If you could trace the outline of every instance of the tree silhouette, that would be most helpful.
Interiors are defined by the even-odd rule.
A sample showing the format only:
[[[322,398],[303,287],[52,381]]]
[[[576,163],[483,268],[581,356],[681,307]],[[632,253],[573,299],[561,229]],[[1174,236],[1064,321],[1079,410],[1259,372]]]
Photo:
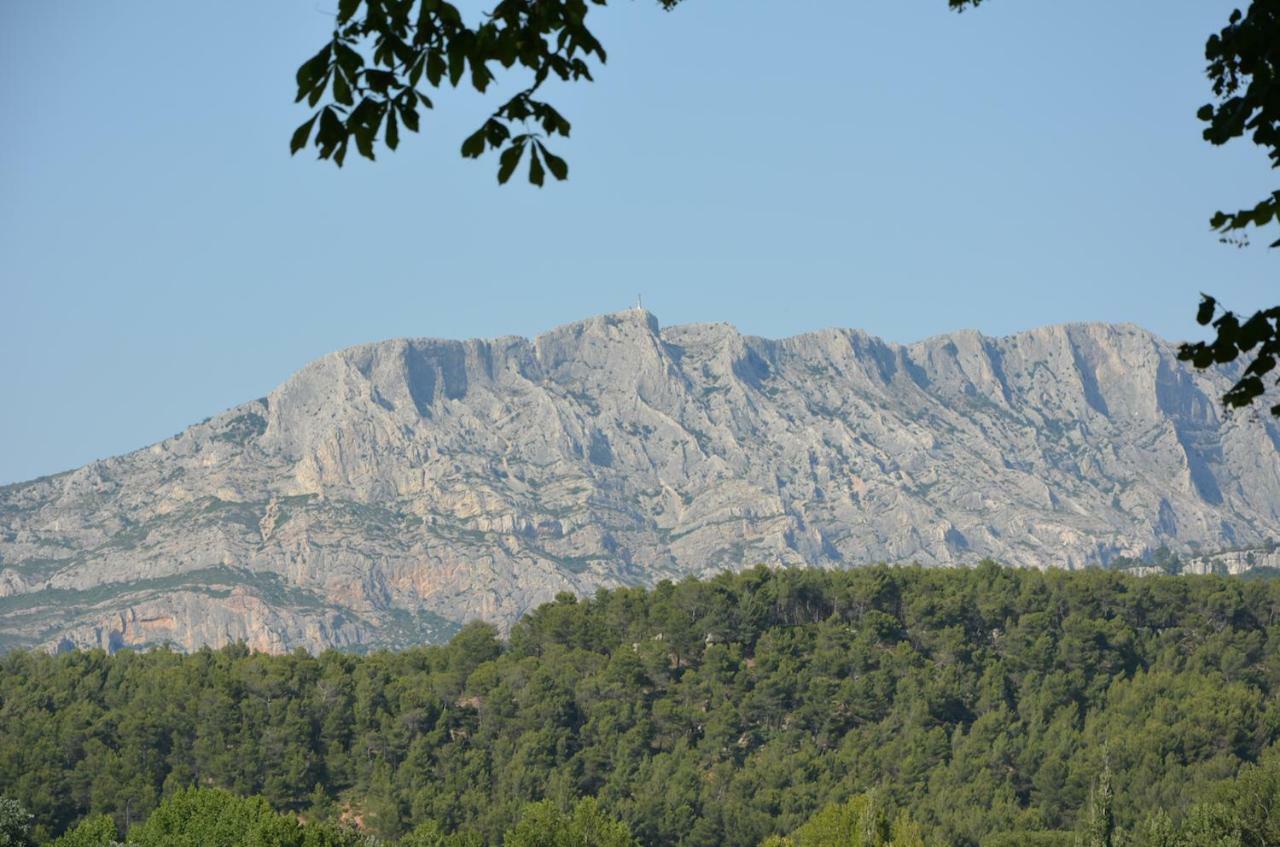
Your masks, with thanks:
[[[1216,102],[1204,105],[1196,114],[1209,125],[1203,131],[1204,138],[1217,146],[1249,134],[1255,144],[1267,150],[1273,169],[1280,166],[1280,0],[1254,0],[1245,13],[1233,11],[1226,26],[1207,40],[1205,53]],[[1252,354],[1252,360],[1222,400],[1229,407],[1246,407],[1265,393],[1264,377],[1275,368],[1280,351],[1280,306],[1260,310],[1243,320],[1230,310],[1220,310],[1216,299],[1204,294],[1196,320],[1202,325],[1212,324],[1217,333],[1214,341],[1183,344],[1178,356],[1199,368],[1232,361],[1242,354]],[[1227,243],[1247,244],[1247,229],[1280,223],[1280,190],[1274,191],[1251,209],[1215,213],[1210,222]],[[1270,407],[1271,414],[1280,418],[1280,402]],[[1280,247],[1280,238],[1269,246]]]
[[[548,150],[543,139],[570,134],[571,124],[554,106],[536,96],[549,78],[571,81],[592,80],[590,61],[606,62],[606,51],[586,25],[590,6],[604,6],[608,0],[502,0],[474,26],[467,23],[456,6],[444,0],[339,0],[332,39],[297,70],[298,99],[318,108],[293,134],[290,150],[294,153],[313,143],[320,157],[341,166],[353,141],[359,154],[373,160],[378,139],[391,151],[398,147],[401,126],[416,133],[420,126],[419,108],[434,108],[425,89],[466,83],[482,94],[496,78],[494,65],[508,71],[518,66],[530,73],[530,83],[501,105],[462,143],[462,156],[479,159],[488,149],[499,152],[498,181],[505,184],[529,150],[528,180],[541,187],[548,171],[559,181],[568,178],[568,163]],[[657,0],[666,9],[674,8],[681,0]]]

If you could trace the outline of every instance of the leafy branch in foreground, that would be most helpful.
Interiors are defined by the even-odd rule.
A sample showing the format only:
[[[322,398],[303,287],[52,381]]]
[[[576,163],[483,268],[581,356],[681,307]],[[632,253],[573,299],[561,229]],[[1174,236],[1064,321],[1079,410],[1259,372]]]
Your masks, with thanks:
[[[1217,338],[1212,343],[1200,342],[1183,344],[1178,358],[1191,361],[1195,367],[1203,369],[1214,364],[1234,361],[1241,354],[1249,353],[1257,348],[1252,360],[1236,383],[1222,397],[1224,405],[1237,408],[1246,407],[1265,392],[1264,376],[1274,369],[1280,356],[1280,306],[1258,311],[1242,322],[1236,314],[1226,309],[1215,319],[1218,309],[1217,300],[1207,295],[1203,295],[1196,320],[1202,325],[1212,324],[1217,332]],[[1270,408],[1271,415],[1280,416],[1280,402]]]
[[[465,22],[459,8],[443,0],[340,0],[332,39],[297,70],[297,99],[317,110],[293,134],[290,147],[293,154],[312,143],[321,157],[342,166],[353,141],[358,154],[373,160],[378,140],[392,151],[398,147],[401,127],[418,133],[421,109],[434,108],[426,89],[467,84],[482,94],[497,80],[495,69],[522,68],[531,74],[531,82],[496,108],[487,120],[461,144],[462,156],[479,159],[487,150],[499,151],[498,182],[506,183],[528,153],[528,180],[541,187],[548,172],[558,181],[568,178],[568,163],[548,150],[544,140],[570,134],[571,124],[553,105],[537,96],[549,79],[571,82],[593,79],[589,59],[606,62],[606,51],[586,25],[590,6],[604,6],[608,0],[502,0],[474,27]],[[680,0],[657,0],[665,9],[672,9]]]
[[[1255,144],[1266,149],[1273,168],[1280,167],[1280,0],[1254,0],[1245,12],[1233,11],[1226,26],[1206,42],[1207,71],[1217,102],[1204,105],[1196,115],[1208,124],[1202,137],[1217,146],[1250,133]],[[1204,295],[1196,318],[1201,325],[1212,324],[1218,333],[1215,341],[1183,344],[1178,357],[1200,368],[1235,360],[1239,355],[1257,351],[1241,376],[1223,398],[1226,407],[1247,407],[1265,392],[1263,377],[1273,369],[1280,351],[1280,306],[1258,311],[1244,322],[1228,309],[1215,319],[1219,306],[1214,298]],[[1243,230],[1280,222],[1280,190],[1276,190],[1250,209],[1214,213],[1209,224],[1223,235],[1224,242],[1242,245],[1249,243]],[[1271,414],[1280,418],[1280,403],[1271,406]],[[1280,247],[1280,238],[1269,246]]]
[[[1280,0],[1254,0],[1243,15],[1237,8],[1230,16],[1228,25],[1208,39],[1204,53],[1209,63],[1207,70],[1218,103],[1203,105],[1196,115],[1208,124],[1203,133],[1204,139],[1218,146],[1250,133],[1255,144],[1268,150],[1273,169],[1280,167],[1280,68]],[[1280,213],[1280,190],[1276,190],[1252,208],[1231,212],[1218,211],[1211,219],[1211,227],[1225,234],[1251,226],[1262,227],[1278,220]],[[1279,238],[1269,246],[1280,247]]]

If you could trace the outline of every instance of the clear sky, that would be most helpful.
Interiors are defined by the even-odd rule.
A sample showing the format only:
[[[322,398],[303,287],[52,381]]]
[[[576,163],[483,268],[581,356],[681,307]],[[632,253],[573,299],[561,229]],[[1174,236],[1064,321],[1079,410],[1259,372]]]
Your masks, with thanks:
[[[1193,336],[1197,292],[1208,289],[1241,311],[1275,302],[1280,252],[1221,246],[1205,224],[1213,209],[1256,203],[1276,182],[1261,151],[1244,141],[1216,149],[1201,140],[1194,110],[1208,99],[1202,45],[1234,5],[1213,0],[1143,3],[994,0],[958,16],[941,0],[691,0],[669,15],[650,0],[621,1],[591,14],[611,59],[592,85],[558,89],[554,100],[574,123],[570,182],[543,189],[495,185],[493,160],[461,161],[457,147],[497,99],[446,93],[398,153],[343,169],[287,153],[288,136],[306,113],[292,102],[294,69],[327,39],[335,0],[222,0],[218,2],[5,0],[0,18],[0,483],[32,477],[147,445],[226,407],[264,394],[308,360],[342,346],[389,337],[526,335],[633,303],[638,291],[663,324],[726,320],[753,334],[779,337],[832,325],[859,327],[899,342],[966,327],[993,334],[1073,320],[1133,321],[1175,340]]]

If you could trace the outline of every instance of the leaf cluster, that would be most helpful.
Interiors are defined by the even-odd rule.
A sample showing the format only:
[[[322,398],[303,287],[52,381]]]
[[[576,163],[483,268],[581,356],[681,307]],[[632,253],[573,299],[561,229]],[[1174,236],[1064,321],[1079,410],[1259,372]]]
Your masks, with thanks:
[[[1280,356],[1280,306],[1258,311],[1243,321],[1231,310],[1220,310],[1217,301],[1209,295],[1203,295],[1196,319],[1202,325],[1213,325],[1217,337],[1211,342],[1185,343],[1179,350],[1178,359],[1191,361],[1195,367],[1203,369],[1212,365],[1233,362],[1239,355],[1252,353],[1252,359],[1234,384],[1223,396],[1223,404],[1229,408],[1244,408],[1266,392],[1264,377],[1274,369]],[[1271,414],[1280,418],[1280,402],[1270,407]]]
[[[321,157],[342,166],[352,143],[359,154],[373,160],[378,141],[393,151],[399,146],[401,128],[417,133],[421,127],[420,111],[434,108],[427,90],[466,85],[483,94],[495,84],[499,70],[522,69],[529,75],[529,83],[504,101],[462,145],[462,156],[477,159],[490,150],[498,153],[498,182],[506,183],[526,157],[529,183],[542,187],[548,173],[557,180],[568,179],[568,163],[547,148],[545,141],[555,136],[569,137],[572,124],[549,102],[537,95],[548,81],[592,81],[591,60],[604,64],[608,55],[586,24],[591,7],[606,5],[607,0],[500,0],[477,24],[468,23],[457,6],[444,0],[340,0],[332,39],[297,69],[297,98],[317,110],[292,134],[291,152],[296,153],[311,143]],[[673,8],[680,0],[658,0],[664,8]]]
[[[1202,106],[1197,114],[1207,125],[1203,132],[1204,139],[1216,145],[1248,135],[1254,143],[1266,150],[1273,168],[1280,168],[1280,0],[1253,0],[1245,12],[1233,10],[1226,26],[1207,40],[1205,51],[1208,75],[1217,101]],[[1276,190],[1251,208],[1232,212],[1219,211],[1211,218],[1211,226],[1222,233],[1269,225],[1280,215],[1280,190]],[[1279,238],[1270,246],[1280,247]]]

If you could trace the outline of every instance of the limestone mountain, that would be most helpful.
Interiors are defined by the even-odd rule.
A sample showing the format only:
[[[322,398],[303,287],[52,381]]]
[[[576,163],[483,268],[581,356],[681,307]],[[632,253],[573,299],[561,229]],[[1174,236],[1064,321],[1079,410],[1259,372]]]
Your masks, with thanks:
[[[175,644],[187,649],[242,640],[259,649],[390,646],[445,637],[461,622],[478,617],[507,626],[526,610],[563,592],[672,579],[758,564],[844,567],[880,561],[955,565],[991,557],[1011,565],[1072,568],[1144,559],[1160,549],[1191,556],[1268,547],[1280,537],[1280,429],[1257,415],[1224,416],[1217,399],[1230,382],[1225,374],[1189,372],[1170,344],[1134,326],[1082,324],[1048,327],[997,339],[963,331],[908,345],[888,343],[860,331],[831,329],[777,341],[745,336],[726,324],[660,327],[652,314],[635,309],[564,326],[531,340],[393,340],[344,349],[309,364],[266,397],[238,406],[157,445],[61,474],[0,488],[0,647]]]

